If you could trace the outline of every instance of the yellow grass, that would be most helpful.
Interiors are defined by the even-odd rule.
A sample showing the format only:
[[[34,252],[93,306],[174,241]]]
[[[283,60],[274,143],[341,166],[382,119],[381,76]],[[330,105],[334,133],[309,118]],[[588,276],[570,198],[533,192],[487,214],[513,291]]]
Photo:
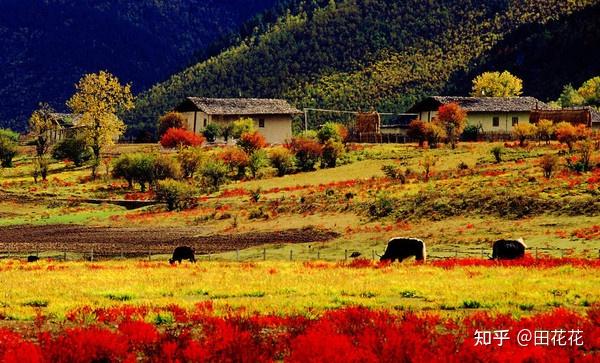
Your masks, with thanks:
[[[298,262],[229,263],[207,262],[170,267],[167,263],[131,261],[92,263],[74,262],[60,263],[44,262],[29,264],[12,261],[1,261],[0,313],[10,319],[31,319],[38,310],[59,320],[69,311],[79,306],[102,307],[125,304],[142,304],[161,306],[174,303],[188,308],[201,301],[212,300],[218,310],[226,306],[245,307],[253,311],[280,313],[307,313],[349,305],[361,305],[369,307],[419,311],[430,310],[461,314],[465,312],[463,301],[477,301],[483,309],[519,314],[547,310],[559,305],[580,311],[600,298],[600,276],[597,270],[567,266],[549,269],[531,269],[516,267],[467,267],[447,270],[430,266],[418,266],[409,262],[380,269],[355,269],[322,263],[324,268],[310,267]]]

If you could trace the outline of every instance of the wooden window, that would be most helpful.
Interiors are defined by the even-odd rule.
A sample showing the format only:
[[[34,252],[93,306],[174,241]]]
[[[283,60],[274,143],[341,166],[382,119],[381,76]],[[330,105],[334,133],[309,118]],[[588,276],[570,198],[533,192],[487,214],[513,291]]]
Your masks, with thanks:
[[[264,128],[265,126],[265,120],[266,119],[262,118],[260,119],[259,120],[259,128]]]
[[[493,120],[492,124],[493,122],[493,127],[499,127],[500,123],[500,121],[499,116],[494,116],[492,122]]]
[[[519,121],[519,118],[517,117],[512,117],[512,126],[514,126],[518,125]]]
[[[203,122],[203,125],[205,129],[207,125],[207,119],[205,118]]]

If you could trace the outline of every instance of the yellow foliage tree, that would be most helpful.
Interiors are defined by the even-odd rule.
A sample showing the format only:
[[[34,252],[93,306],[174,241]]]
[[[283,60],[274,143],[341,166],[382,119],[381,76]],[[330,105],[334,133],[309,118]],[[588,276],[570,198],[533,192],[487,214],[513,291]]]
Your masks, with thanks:
[[[250,118],[241,118],[241,119],[234,121],[232,130],[231,135],[233,138],[238,139],[240,138],[242,134],[246,133],[250,133],[254,131],[256,129],[254,120]]]
[[[555,130],[554,132],[556,137],[559,142],[564,143],[568,146],[570,152],[572,152],[574,143],[577,139],[577,128],[571,124],[563,121],[559,123],[555,126]]]
[[[428,146],[431,148],[437,148],[439,143],[440,142],[447,137],[447,135],[444,127],[439,124],[435,118],[432,122],[426,123],[424,128],[425,136],[428,142]]]
[[[544,140],[548,145],[550,142],[551,136],[553,135],[554,131],[554,126],[552,120],[542,119],[538,122],[537,127],[537,135],[540,140]]]
[[[39,158],[44,156],[48,152],[51,142],[50,137],[50,133],[55,126],[53,116],[54,110],[46,103],[41,103],[38,109],[33,112],[29,120],[29,127],[30,135],[34,138],[36,147],[36,153]]]
[[[521,95],[523,86],[521,79],[513,75],[507,71],[501,72],[486,72],[476,77],[473,81],[472,91],[471,95],[477,97],[516,97]]]
[[[92,177],[95,178],[97,169],[100,164],[102,148],[112,145],[117,138],[123,134],[125,126],[122,120],[117,116],[118,112],[132,109],[134,105],[130,85],[121,85],[117,77],[104,70],[96,74],[88,74],[83,77],[76,86],[76,92],[67,102],[73,113],[81,115],[78,126],[82,127],[85,136],[94,153],[94,163],[92,167]]]
[[[600,76],[589,79],[583,83],[581,87],[577,91],[585,101],[586,104],[591,105],[596,105],[600,104]]]
[[[531,138],[535,136],[537,132],[536,126],[528,123],[521,123],[514,126],[512,131],[513,136],[519,140],[520,146],[524,146],[526,140]]]

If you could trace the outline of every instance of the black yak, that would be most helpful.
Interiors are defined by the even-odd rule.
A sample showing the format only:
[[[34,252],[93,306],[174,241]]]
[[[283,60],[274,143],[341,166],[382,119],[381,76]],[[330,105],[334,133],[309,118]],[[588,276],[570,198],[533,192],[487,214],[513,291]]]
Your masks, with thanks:
[[[361,256],[361,253],[356,251],[354,252],[352,252],[350,256],[352,258],[356,258]]]
[[[183,259],[184,260],[188,260],[193,263],[197,262],[196,261],[193,248],[186,246],[180,246],[175,248],[172,258],[168,260],[170,264],[175,264],[173,263],[177,262],[181,263]]]
[[[39,259],[39,257],[37,256],[31,255],[27,257],[27,262],[37,262]]]
[[[415,256],[416,260],[426,262],[426,248],[425,244],[422,240],[415,238],[394,237],[388,241],[387,247],[383,256],[379,257],[381,261],[389,261],[393,262],[397,260],[401,262],[405,259],[411,256]]]
[[[504,239],[494,242],[493,247],[492,259],[497,259],[501,260],[508,259],[515,259],[524,257],[526,246],[522,238],[515,240],[504,240]]]

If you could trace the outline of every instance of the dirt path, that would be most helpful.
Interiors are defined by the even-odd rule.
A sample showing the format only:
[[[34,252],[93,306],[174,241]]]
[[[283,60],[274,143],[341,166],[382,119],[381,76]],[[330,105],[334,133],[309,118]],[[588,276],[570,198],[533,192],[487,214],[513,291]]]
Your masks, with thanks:
[[[90,227],[74,225],[48,225],[46,226],[20,226],[0,227],[0,252],[23,253],[29,253],[35,251],[89,252],[93,249],[99,253],[114,254],[144,254],[150,250],[154,253],[170,253],[175,246],[186,245],[194,247],[198,254],[209,253],[217,253],[267,244],[280,243],[301,243],[326,241],[340,236],[336,232],[309,227],[298,229],[290,229],[277,231],[214,235],[204,236],[205,229],[200,227],[125,228],[119,227]]]

